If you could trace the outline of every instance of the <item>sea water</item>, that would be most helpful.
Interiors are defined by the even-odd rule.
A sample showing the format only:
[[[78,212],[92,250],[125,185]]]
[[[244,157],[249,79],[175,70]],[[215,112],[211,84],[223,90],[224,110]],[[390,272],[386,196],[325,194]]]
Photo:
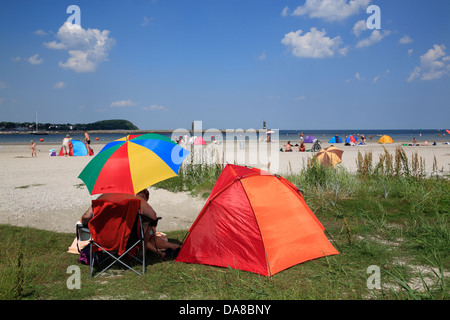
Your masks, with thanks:
[[[327,142],[334,136],[339,136],[344,141],[346,135],[353,135],[360,140],[361,134],[365,136],[366,142],[370,142],[369,137],[372,134],[372,142],[376,142],[383,135],[387,135],[393,138],[394,142],[406,142],[411,143],[414,137],[419,144],[427,140],[430,145],[434,142],[440,144],[444,142],[450,142],[450,135],[443,129],[416,129],[404,130],[373,129],[367,130],[362,129],[340,130],[275,130],[278,134],[279,142],[290,141],[297,144],[300,140],[300,135],[302,132],[305,139],[309,134],[323,142]],[[51,133],[47,135],[35,135],[23,133],[9,133],[7,134],[0,134],[0,145],[13,144],[27,144],[32,140],[41,144],[61,144],[67,133]],[[99,143],[104,144],[124,137],[126,133],[90,133],[91,143]],[[77,140],[84,141],[84,133],[70,133],[70,137]],[[155,132],[174,140],[177,135],[168,131],[162,132]],[[262,133],[261,137],[247,135],[247,140],[249,136],[265,139],[267,135],[262,131],[256,128],[256,133]],[[211,141],[211,137],[204,136],[205,141]],[[216,140],[220,132],[207,135],[214,135]],[[222,132],[222,140],[225,140],[226,134]],[[244,136],[251,130],[244,130]],[[43,139],[42,143],[39,139]]]

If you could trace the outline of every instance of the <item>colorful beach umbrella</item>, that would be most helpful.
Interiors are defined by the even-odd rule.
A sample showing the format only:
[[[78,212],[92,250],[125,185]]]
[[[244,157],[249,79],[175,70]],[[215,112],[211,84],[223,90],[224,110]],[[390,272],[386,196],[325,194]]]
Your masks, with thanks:
[[[190,152],[181,147],[170,139],[158,134],[144,134],[142,135],[129,135],[125,137],[111,142],[105,145],[101,151],[93,158],[83,170],[78,177],[84,182],[91,194],[115,193],[136,194],[142,190],[160,181],[176,176],[182,162]]]
[[[338,164],[342,162],[342,158],[343,150],[333,147],[329,147],[324,149],[323,149],[317,153],[314,157],[314,160],[323,165],[331,166],[335,167]]]

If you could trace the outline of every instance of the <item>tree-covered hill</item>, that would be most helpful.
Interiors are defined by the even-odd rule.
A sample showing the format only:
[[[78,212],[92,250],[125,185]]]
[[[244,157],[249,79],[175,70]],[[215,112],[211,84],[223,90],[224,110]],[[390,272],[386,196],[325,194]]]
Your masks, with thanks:
[[[113,120],[106,120],[98,121],[93,123],[81,124],[73,124],[69,123],[63,124],[43,123],[39,123],[38,128],[39,130],[50,131],[58,131],[81,130],[140,130],[134,124],[127,120],[119,119]],[[0,122],[0,131],[13,131],[17,130],[22,131],[32,131],[36,130],[36,124],[32,122],[4,122]]]

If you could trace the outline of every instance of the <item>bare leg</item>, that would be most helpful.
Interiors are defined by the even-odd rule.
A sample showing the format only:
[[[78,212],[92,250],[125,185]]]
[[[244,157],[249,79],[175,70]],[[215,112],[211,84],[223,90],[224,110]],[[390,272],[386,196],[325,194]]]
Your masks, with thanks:
[[[166,241],[157,236],[152,235],[148,235],[145,239],[146,246],[146,250],[149,251],[156,253],[162,258],[165,258],[166,255],[165,250],[168,249],[177,250],[180,246],[177,244]]]

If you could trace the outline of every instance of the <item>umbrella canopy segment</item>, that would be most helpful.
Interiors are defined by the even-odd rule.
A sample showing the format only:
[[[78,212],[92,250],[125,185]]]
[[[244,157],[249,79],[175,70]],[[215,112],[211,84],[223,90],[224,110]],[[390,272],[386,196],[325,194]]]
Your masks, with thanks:
[[[88,164],[80,174],[79,178],[83,180],[91,194],[114,193],[118,193],[135,194],[144,189],[160,181],[176,176],[182,162],[189,153],[174,142],[163,136],[156,134],[145,134],[143,135],[130,135],[107,144]]]
[[[331,166],[335,167],[338,164],[342,162],[342,158],[343,150],[334,147],[331,147],[323,149],[315,155],[314,160],[323,165]]]

